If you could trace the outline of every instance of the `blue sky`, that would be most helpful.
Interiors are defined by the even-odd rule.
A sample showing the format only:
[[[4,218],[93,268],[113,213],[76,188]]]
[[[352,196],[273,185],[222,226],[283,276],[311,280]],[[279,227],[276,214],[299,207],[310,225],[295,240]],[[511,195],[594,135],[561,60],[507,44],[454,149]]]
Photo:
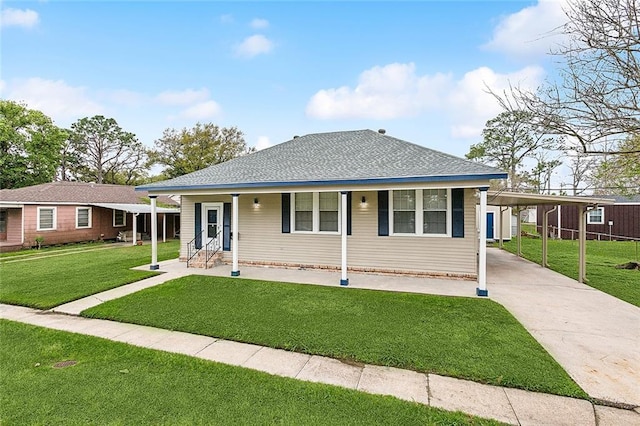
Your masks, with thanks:
[[[244,132],[248,145],[263,148],[307,133],[368,128],[386,128],[386,134],[463,157],[471,144],[479,142],[484,123],[501,111],[494,99],[485,92],[485,84],[499,91],[510,83],[532,88],[553,75],[552,62],[546,53],[560,38],[548,33],[563,22],[562,2],[551,0],[523,1],[319,2],[195,2],[143,1],[86,2],[54,1],[4,1],[2,5],[0,97],[20,101],[51,116],[58,125],[66,127],[79,118],[101,114],[112,118],[150,147],[166,128],[192,127],[197,121],[237,127]]]

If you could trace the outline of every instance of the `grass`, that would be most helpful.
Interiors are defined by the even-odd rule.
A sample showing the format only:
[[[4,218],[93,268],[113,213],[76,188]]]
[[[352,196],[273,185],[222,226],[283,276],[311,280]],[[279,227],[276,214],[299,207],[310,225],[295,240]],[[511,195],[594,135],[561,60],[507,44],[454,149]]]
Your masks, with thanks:
[[[149,263],[151,255],[151,245],[143,245],[75,253],[58,256],[11,263],[7,262],[0,264],[0,302],[26,306],[42,309],[48,309],[67,302],[155,275],[157,272],[130,270],[129,268]],[[171,241],[158,245],[158,257],[159,261],[178,257],[179,241]]]
[[[31,248],[23,249],[16,251],[0,253],[0,261],[13,260],[12,258],[19,257],[35,256],[47,254],[54,252],[65,251],[82,250],[86,248],[93,248],[108,247],[110,243],[99,241],[101,242],[88,242],[68,244],[42,247],[41,249]]]
[[[640,271],[634,270],[615,269],[616,265],[638,260],[637,243],[633,242],[588,240],[587,245],[587,280],[588,285],[634,305],[640,307]],[[551,269],[574,279],[578,279],[578,240],[548,240],[548,262]],[[522,238],[521,244],[523,257],[533,262],[541,263],[542,255],[542,244],[541,239],[531,238]],[[512,253],[517,253],[517,238],[505,243],[504,247]]]
[[[351,390],[279,377],[238,367],[228,366],[180,355],[145,349],[97,338],[0,320],[0,331],[3,341],[0,350],[0,414],[3,424],[62,424],[66,425],[109,424],[305,424],[332,425],[340,424],[367,425],[380,424],[425,425],[495,425],[500,423],[402,401],[391,397],[371,395]],[[53,364],[65,360],[75,360],[77,365],[53,369]]]
[[[555,361],[502,306],[490,300],[473,299],[281,283],[232,278],[187,276],[100,305],[83,312],[84,316],[110,319],[211,336],[347,360],[430,372],[493,384],[584,398],[588,397]]]

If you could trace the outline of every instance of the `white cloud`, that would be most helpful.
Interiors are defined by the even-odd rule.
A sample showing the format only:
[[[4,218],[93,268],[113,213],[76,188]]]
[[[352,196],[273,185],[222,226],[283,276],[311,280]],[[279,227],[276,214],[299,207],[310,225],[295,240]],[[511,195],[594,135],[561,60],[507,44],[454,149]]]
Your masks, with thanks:
[[[420,113],[423,109],[436,105],[442,91],[450,80],[450,76],[438,73],[432,76],[418,76],[415,72],[415,65],[411,63],[406,64],[394,63],[382,67],[377,66],[363,72],[359,76],[357,86],[353,89],[346,86],[318,91],[310,100],[306,108],[306,114],[312,117],[324,119],[341,118],[358,118],[389,119],[414,116]]]
[[[466,73],[461,80],[457,81],[445,99],[447,109],[452,122],[451,132],[453,137],[464,138],[479,136],[487,121],[500,113],[502,109],[492,94],[488,93],[489,88],[495,93],[501,94],[511,86],[518,87],[522,89],[535,90],[541,82],[544,75],[543,68],[531,66],[512,73],[500,74],[487,67],[481,67]]]
[[[176,91],[174,90],[168,90],[161,93],[156,96],[156,101],[166,105],[186,105],[195,103],[205,101],[209,98],[209,90],[205,88],[199,89],[188,89]]]
[[[209,119],[213,118],[218,115],[221,111],[219,104],[212,100],[208,100],[210,101],[201,102],[191,106],[182,111],[180,115],[181,117],[190,119],[199,120]]]
[[[67,123],[79,118],[99,114],[104,111],[103,106],[90,99],[86,88],[70,86],[62,80],[50,80],[39,78],[30,78],[4,82],[1,94],[3,98],[24,102],[31,109],[40,110],[55,120]]]
[[[307,104],[306,113],[310,117],[322,119],[368,119],[385,120],[412,117],[427,113],[440,113],[450,122],[452,136],[458,138],[475,137],[479,135],[486,121],[499,113],[501,109],[495,98],[488,91],[487,87],[498,93],[508,88],[510,84],[525,89],[535,89],[539,84],[543,76],[543,70],[538,67],[527,67],[512,73],[500,74],[486,67],[481,67],[468,72],[459,80],[455,80],[453,76],[438,73],[433,75],[417,75],[414,64],[401,64],[395,63],[384,66],[377,66],[361,73],[355,88],[346,86],[318,91]]]
[[[4,27],[15,26],[26,28],[31,28],[38,24],[39,20],[39,16],[38,13],[30,9],[22,9],[4,8],[0,13],[0,26]]]
[[[256,144],[255,145],[256,150],[260,150],[268,148],[272,146],[272,144],[270,140],[267,136],[259,136]]]
[[[234,22],[234,19],[232,15],[230,14],[224,14],[219,17],[220,22],[224,24],[230,24]]]
[[[251,21],[250,26],[254,29],[265,29],[269,27],[269,21],[265,19],[256,18]]]
[[[567,0],[539,0],[537,4],[525,8],[515,13],[502,18],[495,29],[491,40],[483,46],[487,49],[521,57],[547,54],[550,50],[555,48],[563,39],[560,27],[566,23],[567,18],[562,8],[566,6]]]
[[[270,52],[273,48],[273,42],[263,35],[258,34],[245,38],[240,44],[236,46],[235,51],[236,55],[240,57],[247,58],[251,58],[260,54],[266,54]]]

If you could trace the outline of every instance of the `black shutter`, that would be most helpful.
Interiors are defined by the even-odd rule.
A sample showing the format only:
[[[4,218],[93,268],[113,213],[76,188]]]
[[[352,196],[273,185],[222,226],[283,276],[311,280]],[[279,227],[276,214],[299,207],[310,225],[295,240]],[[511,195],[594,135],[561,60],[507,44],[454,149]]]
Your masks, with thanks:
[[[287,193],[282,193],[281,195],[282,201],[281,206],[282,204],[282,214],[281,212],[282,220],[282,233],[290,233],[290,215],[291,213],[290,208],[291,194]]]
[[[352,235],[352,193],[350,190],[347,194],[347,235]]]
[[[452,237],[457,238],[464,238],[464,189],[459,188],[451,190],[452,198]]]
[[[195,247],[198,249],[202,248],[202,238],[201,213],[202,215],[201,203],[195,203],[195,218],[194,222],[195,226],[194,227]]]
[[[389,236],[389,191],[378,191],[378,236]]]
[[[232,209],[231,203],[224,203],[223,206],[223,251],[230,251],[231,247],[231,207]]]

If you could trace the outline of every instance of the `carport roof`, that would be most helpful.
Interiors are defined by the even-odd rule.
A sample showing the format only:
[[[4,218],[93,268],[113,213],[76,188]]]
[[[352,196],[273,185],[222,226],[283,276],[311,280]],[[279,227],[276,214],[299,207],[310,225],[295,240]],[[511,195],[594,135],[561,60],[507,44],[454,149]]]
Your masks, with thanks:
[[[590,206],[614,204],[614,200],[609,198],[578,196],[552,195],[509,192],[503,191],[488,191],[487,200],[488,205],[518,207],[541,205],[577,205]]]
[[[134,204],[112,203],[90,203],[89,205],[111,209],[116,210],[120,210],[125,211],[129,213],[140,214],[151,213],[151,206],[146,204]],[[180,209],[175,208],[156,207],[156,213],[180,213]]]

